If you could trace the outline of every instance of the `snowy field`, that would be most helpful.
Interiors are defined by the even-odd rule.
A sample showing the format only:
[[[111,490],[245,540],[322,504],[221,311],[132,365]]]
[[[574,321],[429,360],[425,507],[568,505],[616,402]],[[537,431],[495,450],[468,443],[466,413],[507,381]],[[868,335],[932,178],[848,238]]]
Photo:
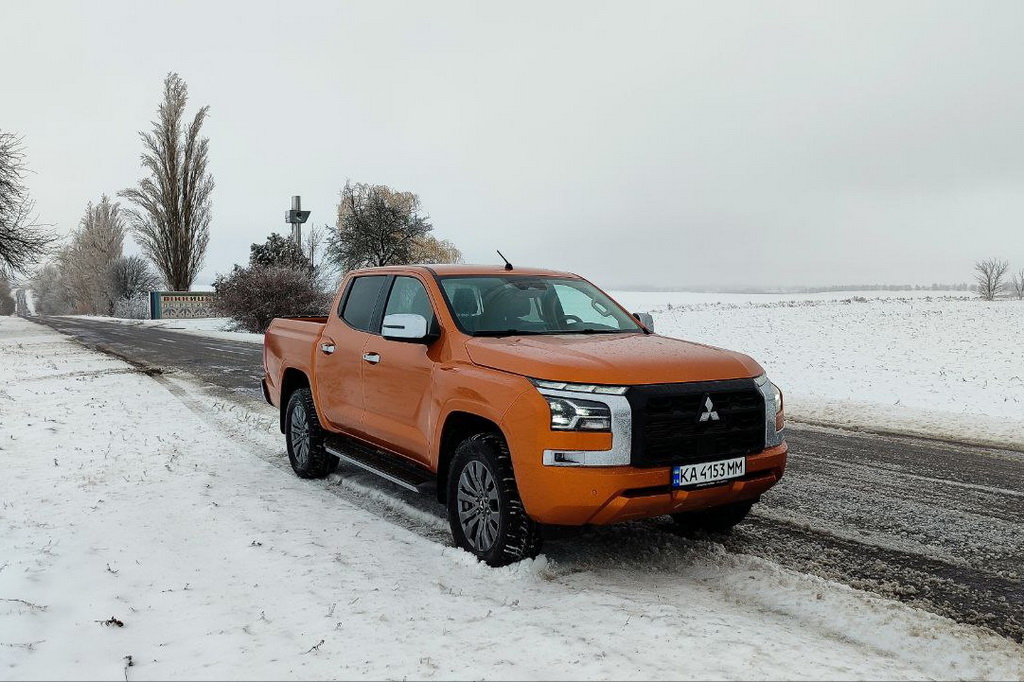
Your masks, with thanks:
[[[850,292],[788,295],[702,294],[667,292],[616,292],[612,294],[631,311],[652,311],[657,332],[743,352],[757,359],[775,383],[784,390],[787,416],[798,421],[883,432],[898,432],[1024,449],[1024,301],[983,302],[963,292],[916,292]]]
[[[274,411],[227,402],[181,376],[146,377],[118,360],[83,349],[53,331],[17,318],[0,319],[0,537],[0,679],[403,679],[1021,679],[1024,675],[1024,647],[987,632],[748,556],[727,554],[720,545],[629,525],[583,537],[538,559],[503,569],[489,569],[449,545],[447,529],[437,517],[410,508],[351,477],[302,482],[289,471]]]

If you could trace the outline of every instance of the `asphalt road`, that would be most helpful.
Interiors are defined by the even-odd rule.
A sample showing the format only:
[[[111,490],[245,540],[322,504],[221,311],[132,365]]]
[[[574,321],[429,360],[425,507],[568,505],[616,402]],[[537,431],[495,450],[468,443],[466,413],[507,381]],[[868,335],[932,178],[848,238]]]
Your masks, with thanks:
[[[928,440],[847,432],[793,424],[789,425],[790,463],[785,479],[764,497],[752,516],[722,541],[729,551],[760,556],[791,568],[900,600],[965,623],[985,626],[1019,642],[1024,642],[1024,454]],[[240,399],[261,401],[262,346],[249,343],[225,341],[161,329],[63,317],[38,319],[86,344],[151,368],[183,371],[235,393]],[[677,532],[672,524],[660,520],[639,523],[665,537]],[[550,549],[557,553],[573,542],[572,537],[553,542]]]

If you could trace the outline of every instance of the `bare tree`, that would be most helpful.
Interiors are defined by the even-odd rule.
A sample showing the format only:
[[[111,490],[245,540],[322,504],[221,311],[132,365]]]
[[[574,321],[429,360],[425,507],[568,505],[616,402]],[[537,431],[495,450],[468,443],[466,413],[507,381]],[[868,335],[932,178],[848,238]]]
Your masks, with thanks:
[[[24,184],[24,177],[27,172],[21,140],[13,134],[0,131],[0,275],[11,275],[17,272],[23,272],[46,253],[57,237],[34,222],[34,202],[30,197]]]
[[[429,234],[424,234],[416,240],[413,248],[411,262],[420,263],[462,263],[463,259],[461,251],[449,240],[440,240]]]
[[[433,229],[427,216],[420,215],[419,196],[409,192],[397,192],[384,185],[356,184],[346,183],[338,207],[337,230],[330,240],[328,247],[329,254],[342,270],[347,271],[362,267],[412,263],[415,241]]]
[[[204,261],[208,244],[213,180],[207,170],[208,156],[208,138],[200,137],[201,128],[208,114],[208,106],[201,107],[189,124],[185,125],[183,118],[188,96],[186,83],[175,73],[169,73],[164,82],[164,98],[158,109],[158,117],[150,133],[140,132],[145,150],[141,157],[143,167],[149,171],[150,176],[140,180],[137,187],[119,193],[136,206],[127,212],[137,239],[145,255],[153,262],[172,290],[183,291],[189,290]]]
[[[149,292],[160,289],[161,285],[160,278],[151,270],[147,259],[137,255],[119,257],[110,264],[107,275],[109,286],[114,298],[112,313],[115,317],[133,319],[147,319],[150,314],[150,299]]]
[[[1017,299],[1024,299],[1024,269],[1020,269],[1013,277],[1012,282],[1012,290]]]
[[[159,278],[150,268],[147,261],[142,257],[135,255],[131,256],[123,256],[113,261],[108,268],[108,279],[110,288],[117,300],[134,298],[158,289],[161,285]]]
[[[322,262],[318,255],[324,248],[328,240],[328,236],[331,229],[329,225],[325,224],[321,226],[312,226],[308,232],[304,245],[304,252],[308,255],[311,268],[316,272],[321,267]]]
[[[991,258],[975,263],[977,291],[983,300],[993,301],[1003,288],[1003,279],[1009,266],[1008,261]]]
[[[338,288],[328,284],[338,275],[338,265],[331,260],[329,250],[330,245],[334,230],[329,224],[323,224],[319,226],[312,226],[308,231],[304,243],[304,252],[308,257],[313,278],[317,285],[328,290]]]

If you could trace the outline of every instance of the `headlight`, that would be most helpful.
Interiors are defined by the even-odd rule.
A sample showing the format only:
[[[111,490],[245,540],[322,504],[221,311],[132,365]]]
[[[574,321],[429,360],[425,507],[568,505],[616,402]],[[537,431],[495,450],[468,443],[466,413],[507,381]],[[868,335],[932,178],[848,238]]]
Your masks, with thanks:
[[[783,406],[783,395],[780,388],[768,380],[767,375],[763,374],[755,378],[755,383],[762,393],[769,408],[766,412],[766,418],[769,431],[766,436],[767,445],[778,445],[781,440],[780,434],[785,425]],[[774,438],[771,431],[772,426],[775,434]],[[774,414],[772,414],[771,406],[774,406]]]
[[[783,395],[780,388],[773,383],[772,382],[771,387],[773,389],[776,407],[775,426],[776,431],[780,431],[783,429],[785,424],[783,408]]]
[[[611,430],[611,412],[608,405],[600,402],[571,398],[544,396],[549,406],[551,417],[550,426],[551,430],[570,431],[603,431],[607,432]]]
[[[531,382],[540,389],[546,389],[585,393],[613,395],[624,395],[629,388],[623,386],[594,385],[590,384],[580,384],[534,379],[530,379]]]

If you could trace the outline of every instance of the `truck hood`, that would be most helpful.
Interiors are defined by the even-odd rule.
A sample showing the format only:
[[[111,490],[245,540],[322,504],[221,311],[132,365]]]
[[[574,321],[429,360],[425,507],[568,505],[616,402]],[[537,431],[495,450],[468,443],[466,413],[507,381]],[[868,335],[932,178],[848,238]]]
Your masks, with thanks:
[[[655,335],[632,334],[592,335],[569,334],[544,336],[516,336],[492,338],[472,338],[465,343],[469,356],[475,364],[530,377],[555,381],[612,385],[629,385],[705,381],[754,377],[764,372],[759,364],[746,355],[696,343]]]

